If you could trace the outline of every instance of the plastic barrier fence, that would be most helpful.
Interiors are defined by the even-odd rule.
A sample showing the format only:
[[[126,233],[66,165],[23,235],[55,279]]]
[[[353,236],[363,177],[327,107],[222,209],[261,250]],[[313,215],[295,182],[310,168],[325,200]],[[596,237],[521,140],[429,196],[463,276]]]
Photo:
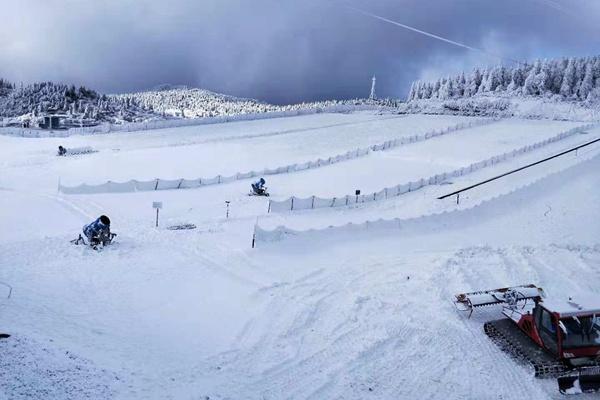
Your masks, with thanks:
[[[328,198],[321,198],[314,196],[307,198],[292,197],[282,201],[269,200],[269,212],[282,212],[332,207],[338,207],[347,206],[353,204],[364,203],[383,200],[402,195],[408,192],[414,191],[428,185],[435,185],[443,182],[450,178],[459,177],[513,158],[523,154],[540,148],[596,126],[598,124],[589,124],[574,128],[556,135],[543,141],[522,147],[513,151],[504,153],[459,169],[439,174],[426,178],[386,188],[374,193],[361,195],[346,195],[338,197]]]
[[[439,130],[435,130],[421,135],[413,135],[350,151],[324,159],[319,159],[303,163],[292,164],[271,169],[266,169],[257,171],[239,172],[231,176],[223,176],[219,175],[213,178],[181,179],[171,181],[157,178],[151,181],[142,181],[132,180],[122,183],[108,182],[98,185],[90,185],[84,184],[72,187],[59,185],[59,191],[66,194],[82,194],[156,190],[183,189],[198,188],[203,186],[233,182],[239,180],[263,176],[282,174],[317,168],[365,156],[374,151],[385,151],[400,146],[421,141],[467,128],[489,124],[498,121],[497,119],[483,119],[459,124]],[[119,190],[115,190],[118,186]]]
[[[258,243],[275,242],[283,240],[289,237],[302,237],[337,234],[354,233],[369,231],[377,232],[389,230],[418,230],[429,231],[437,228],[442,220],[451,221],[458,223],[464,223],[464,213],[470,212],[475,209],[481,209],[482,207],[512,195],[514,193],[528,188],[532,188],[539,182],[559,175],[564,171],[560,171],[538,179],[523,186],[514,189],[508,193],[502,194],[483,201],[465,209],[458,209],[446,211],[404,219],[397,218],[391,219],[386,219],[370,220],[360,223],[349,223],[342,225],[331,226],[324,228],[301,230],[292,229],[285,226],[279,226],[271,230],[263,228],[256,224],[254,228],[253,243]],[[588,156],[584,163],[599,157],[596,152]]]

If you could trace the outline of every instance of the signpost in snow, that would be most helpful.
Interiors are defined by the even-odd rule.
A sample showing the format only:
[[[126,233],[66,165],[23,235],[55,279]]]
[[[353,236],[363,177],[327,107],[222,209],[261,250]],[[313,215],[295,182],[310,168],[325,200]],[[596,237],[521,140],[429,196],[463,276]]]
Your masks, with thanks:
[[[226,205],[226,217],[228,220],[229,216],[229,213],[230,201],[225,201]]]
[[[156,225],[154,226],[158,227],[159,225],[159,210],[162,209],[162,202],[153,202],[152,208],[156,209]]]

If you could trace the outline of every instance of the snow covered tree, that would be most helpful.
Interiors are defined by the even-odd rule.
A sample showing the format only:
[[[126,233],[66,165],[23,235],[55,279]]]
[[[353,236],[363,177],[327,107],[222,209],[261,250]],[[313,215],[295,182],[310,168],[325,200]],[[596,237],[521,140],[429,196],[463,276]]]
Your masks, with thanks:
[[[439,78],[434,85],[432,90],[432,94],[430,98],[439,98],[439,94],[441,86],[441,81]]]
[[[565,70],[560,90],[560,94],[567,99],[573,95],[573,87],[575,84],[576,71],[575,60],[571,57]]]
[[[466,80],[464,72],[463,71],[459,77],[458,77],[454,88],[454,92],[453,96],[458,97],[463,97],[464,95],[466,84]]]
[[[452,89],[451,81],[450,77],[444,79],[440,87],[438,95],[438,99],[445,100],[450,98]]]
[[[464,94],[465,97],[469,97],[473,96],[477,93],[482,80],[482,75],[479,69],[475,68],[468,78]]]
[[[490,77],[490,71],[487,67],[482,74],[481,82],[478,88],[478,94],[482,94],[482,93],[486,92],[488,85],[488,81]]]
[[[496,93],[507,92],[514,95],[543,96],[561,95],[565,98],[586,101],[593,89],[600,87],[600,56],[595,57],[546,60],[538,60],[531,64],[521,64],[510,67],[502,65],[482,70],[475,69],[468,76],[463,73],[433,82],[417,82],[418,86],[414,98],[435,98],[439,99],[466,98],[481,95],[487,93]]]
[[[537,73],[535,66],[532,66],[528,73],[523,86],[523,94],[528,95],[536,95],[537,93],[536,77]]]
[[[593,66],[591,62],[587,64],[583,80],[579,88],[578,93],[579,98],[585,100],[587,99],[590,93],[594,88]]]

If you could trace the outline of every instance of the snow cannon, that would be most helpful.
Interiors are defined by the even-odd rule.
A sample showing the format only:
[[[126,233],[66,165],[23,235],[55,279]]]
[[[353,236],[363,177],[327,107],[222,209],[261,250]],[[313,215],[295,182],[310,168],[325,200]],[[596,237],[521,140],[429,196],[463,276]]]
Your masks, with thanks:
[[[600,391],[600,298],[581,296],[576,300],[570,297],[567,301],[546,298],[543,290],[532,284],[514,287],[460,294],[456,296],[455,304],[460,311],[468,311],[470,317],[475,307],[501,304],[504,318],[486,322],[483,327],[486,334],[505,352],[533,368],[535,378],[557,378],[560,393],[567,395]]]

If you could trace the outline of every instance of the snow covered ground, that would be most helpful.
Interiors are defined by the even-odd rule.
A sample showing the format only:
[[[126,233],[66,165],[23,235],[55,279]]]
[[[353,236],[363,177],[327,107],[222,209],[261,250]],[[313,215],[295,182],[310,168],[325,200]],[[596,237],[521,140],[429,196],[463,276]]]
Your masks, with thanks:
[[[465,195],[457,207],[454,199],[436,200],[443,194],[599,137],[598,128],[441,185],[434,185],[394,199],[348,207],[267,215],[267,199],[247,196],[249,180],[188,190],[67,196],[56,192],[58,179],[72,184],[131,179],[210,176],[305,161],[470,120],[465,117],[363,113],[329,114],[131,133],[34,139],[0,137],[0,280],[14,289],[7,300],[0,284],[0,331],[13,335],[0,341],[0,399],[50,398],[189,399],[398,399],[407,398],[482,399],[560,398],[555,382],[533,379],[531,372],[502,353],[483,333],[482,324],[500,311],[487,308],[468,320],[454,310],[449,299],[458,292],[527,283],[538,283],[550,294],[562,297],[579,293],[600,294],[600,207],[600,144],[487,184]],[[346,194],[358,188],[367,191],[451,169],[551,137],[581,123],[510,119],[314,170],[268,177],[268,184],[275,197]],[[449,210],[448,214],[421,218],[399,230],[319,231],[250,248],[254,223],[270,228],[282,224],[298,230],[384,218],[415,218]],[[83,225],[104,212],[112,218],[117,243],[99,252],[69,244]],[[54,156],[59,143],[67,147],[92,146],[98,153],[64,158]],[[155,228],[152,201],[164,201],[160,228]],[[194,223],[197,229],[178,231],[165,229],[171,224]],[[225,200],[230,201],[230,219],[225,218]]]

